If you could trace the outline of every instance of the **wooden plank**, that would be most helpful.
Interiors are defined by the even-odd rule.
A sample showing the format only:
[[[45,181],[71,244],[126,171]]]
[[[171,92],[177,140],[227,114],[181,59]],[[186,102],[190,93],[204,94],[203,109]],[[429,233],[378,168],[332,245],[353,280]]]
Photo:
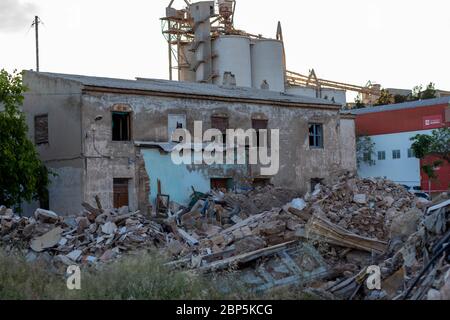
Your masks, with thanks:
[[[177,228],[178,233],[190,246],[194,246],[199,244],[198,240],[193,237],[187,233],[187,232],[180,228]]]
[[[264,248],[251,252],[246,253],[236,256],[214,262],[204,266],[199,269],[204,272],[215,270],[225,269],[232,264],[249,262],[262,257],[272,255],[286,248],[290,245],[296,242],[296,240],[281,244],[270,247]]]
[[[318,216],[315,216],[311,218],[306,226],[306,236],[310,239],[321,238],[326,242],[344,247],[358,249],[370,252],[374,251],[381,254],[387,251],[388,243],[377,239],[372,239],[360,236],[350,232]]]
[[[96,195],[95,198],[96,204],[98,209],[103,211],[100,199],[98,195]]]
[[[265,212],[263,213],[251,216],[248,218],[222,231],[221,234],[226,234],[230,233],[235,230],[248,225],[255,221],[256,221],[262,218],[269,213],[267,212]]]
[[[289,255],[286,251],[283,251],[278,254],[282,260],[284,264],[288,267],[289,270],[295,274],[301,274],[301,272],[302,272],[298,266]]]
[[[95,215],[95,216],[99,215],[103,213],[103,210],[101,209],[95,208],[88,203],[84,202],[82,203],[82,207],[90,213]]]

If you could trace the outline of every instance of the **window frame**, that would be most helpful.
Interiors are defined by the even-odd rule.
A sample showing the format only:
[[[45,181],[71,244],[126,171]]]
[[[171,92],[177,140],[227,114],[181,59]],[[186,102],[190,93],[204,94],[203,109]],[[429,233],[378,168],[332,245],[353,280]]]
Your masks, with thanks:
[[[267,141],[263,141],[268,145],[261,145],[262,141],[260,139],[260,130],[268,130],[268,120],[266,119],[252,119],[252,130],[253,128],[256,132],[256,146],[257,148],[262,147],[269,147],[269,137],[267,134]]]
[[[132,113],[128,111],[111,111],[111,140],[114,142],[128,142],[132,141]],[[114,132],[114,115],[119,115],[126,116],[127,122],[127,139],[123,139],[123,134],[124,133],[120,134],[120,139],[115,139]],[[120,121],[120,124],[122,124],[122,121]]]
[[[401,159],[401,150],[397,149],[396,150],[392,150],[392,158],[393,160],[397,160]],[[396,157],[397,151],[398,153],[398,157]]]
[[[49,144],[49,120],[48,113],[44,114],[39,114],[34,116],[34,139],[35,143],[37,146],[42,145]],[[44,139],[38,140],[37,137],[37,127],[38,119],[41,119],[44,118],[46,119],[46,124],[45,141]]]
[[[310,149],[324,149],[324,127],[322,123],[309,123],[308,126],[308,133],[309,145]],[[311,144],[311,137],[313,140],[313,144]],[[321,128],[320,129],[318,133],[317,128]],[[311,129],[313,129],[313,132],[311,132]]]
[[[229,116],[221,115],[213,115],[210,117],[211,125],[211,129],[215,129],[219,130],[222,134],[222,141],[225,146],[227,143],[227,129],[229,129]],[[222,127],[221,125],[216,125],[218,124],[214,122],[216,121],[220,123],[223,123],[226,124]],[[217,127],[221,127],[222,128],[217,128]]]
[[[377,154],[378,161],[385,161],[386,159],[386,151],[378,151]],[[380,155],[383,155],[381,158]]]

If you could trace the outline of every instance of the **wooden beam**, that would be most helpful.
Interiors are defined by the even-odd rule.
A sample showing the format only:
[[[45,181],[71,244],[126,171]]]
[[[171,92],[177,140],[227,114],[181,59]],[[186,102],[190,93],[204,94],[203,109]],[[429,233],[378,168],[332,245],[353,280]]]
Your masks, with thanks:
[[[382,253],[386,252],[389,243],[376,239],[372,239],[360,236],[350,232],[334,224],[329,221],[317,216],[313,216],[306,225],[306,237],[310,239],[322,239],[326,242],[344,247],[358,249],[370,252]]]
[[[203,266],[199,268],[200,271],[205,272],[225,269],[226,268],[233,264],[240,263],[244,263],[252,261],[259,258],[272,255],[280,251],[286,249],[290,245],[298,241],[294,240],[289,242],[265,248],[235,256],[225,259],[213,262],[207,265]]]

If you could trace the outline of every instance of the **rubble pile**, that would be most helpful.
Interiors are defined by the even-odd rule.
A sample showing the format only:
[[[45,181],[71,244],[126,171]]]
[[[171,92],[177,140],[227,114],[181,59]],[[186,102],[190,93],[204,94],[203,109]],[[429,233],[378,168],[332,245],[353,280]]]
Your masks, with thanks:
[[[393,219],[397,217],[401,213],[408,212],[412,209],[422,205],[422,201],[416,198],[404,188],[386,179],[358,179],[351,174],[347,174],[340,177],[339,182],[330,187],[318,185],[314,193],[305,195],[304,199],[310,206],[310,213],[316,215],[323,216],[339,226],[361,236],[376,238],[380,240],[385,240],[389,238],[390,228]]]
[[[55,264],[64,266],[69,264],[107,262],[126,252],[155,245],[170,257],[169,268],[188,269],[205,274],[231,269],[238,279],[257,292],[279,286],[299,285],[314,294],[329,299],[450,299],[450,266],[448,257],[450,238],[450,204],[447,193],[432,202],[417,198],[403,187],[385,179],[360,179],[349,173],[339,177],[332,186],[318,185],[301,199],[296,192],[279,188],[265,187],[242,193],[230,193],[214,192],[203,194],[194,191],[191,202],[187,207],[172,202],[163,215],[157,213],[152,217],[143,216],[139,212],[131,213],[125,208],[118,210],[103,210],[97,198],[97,208],[84,203],[84,214],[79,217],[62,217],[50,211],[38,209],[32,218],[20,217],[4,207],[0,207],[0,242],[5,246],[21,246],[28,251],[27,259],[32,260],[43,254]],[[369,289],[365,282],[374,266],[380,269],[381,288]]]
[[[116,210],[106,210],[99,208],[95,208],[84,202],[85,209],[83,215],[76,217],[63,217],[51,211],[40,209],[36,210],[33,217],[22,217],[16,214],[10,209],[0,206],[0,244],[7,249],[24,249],[28,261],[34,261],[42,256],[54,265],[71,265],[79,263],[95,263],[100,261],[105,262],[119,256],[124,252],[148,246],[150,244],[164,244],[166,238],[161,226],[149,220],[138,212],[130,213],[126,207]]]
[[[248,214],[259,210],[240,210],[244,205],[235,206],[229,199],[240,199],[240,195],[214,195],[195,204],[190,211],[181,216],[179,226],[185,235],[176,240],[179,250],[171,252],[176,260],[169,265],[178,267],[191,268],[204,272],[232,268],[239,271],[240,280],[253,285],[258,284],[255,289],[264,290],[279,285],[300,284],[327,298],[346,299],[397,299],[407,294],[405,289],[426,265],[426,256],[431,257],[434,248],[441,238],[425,230],[439,228],[441,236],[449,221],[448,209],[441,209],[439,219],[426,213],[433,204],[426,200],[417,198],[403,187],[385,179],[359,179],[351,174],[345,174],[332,186],[317,185],[314,192],[306,194],[303,198],[296,198],[284,205],[254,214]],[[442,298],[441,290],[450,274],[448,261],[435,270],[433,291],[428,295]],[[368,276],[369,266],[379,266],[386,290],[368,290],[364,282]],[[394,286],[393,279],[401,284]]]
[[[265,212],[251,216],[244,220],[240,221],[236,224],[219,232],[213,232],[208,236],[200,240],[200,248],[211,248],[212,252],[219,252],[225,249],[233,243],[236,247],[236,254],[248,251],[252,251],[269,246],[275,245],[294,240],[297,238],[295,232],[300,226],[302,222],[299,218],[291,214],[280,211],[280,209],[273,209],[275,210]]]
[[[248,215],[252,215],[260,213],[264,211],[268,211],[274,208],[281,207],[295,198],[300,197],[299,193],[293,190],[284,188],[274,187],[270,185],[259,187],[243,193],[229,193],[225,194],[223,200],[227,203],[232,204],[233,207],[239,207],[242,212]]]

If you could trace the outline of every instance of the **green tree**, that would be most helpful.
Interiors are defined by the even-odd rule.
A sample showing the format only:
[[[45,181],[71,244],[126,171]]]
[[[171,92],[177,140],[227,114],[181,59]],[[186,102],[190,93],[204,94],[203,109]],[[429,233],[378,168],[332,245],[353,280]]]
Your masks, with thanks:
[[[355,103],[354,107],[355,109],[359,109],[366,108],[366,106],[362,101],[361,97],[359,96],[358,95],[355,99]]]
[[[436,98],[436,93],[435,84],[431,82],[430,82],[426,89],[425,90],[421,92],[421,97],[419,97],[423,100],[427,99],[431,99]]]
[[[370,166],[376,165],[376,161],[374,160],[375,154],[375,144],[372,140],[370,136],[358,136],[356,140],[356,148],[357,164],[358,168],[360,167],[362,163],[366,163]]]
[[[435,168],[441,165],[445,161],[450,162],[450,127],[433,130],[431,135],[419,134],[411,138],[411,141],[413,141],[412,148],[416,157],[422,159],[430,155],[438,157],[442,159],[436,161],[431,164],[424,165],[422,169],[427,175],[431,179],[436,179]]]
[[[49,182],[47,169],[40,160],[34,145],[27,137],[27,127],[24,114],[20,109],[24,99],[23,93],[27,90],[23,83],[21,74],[16,72],[10,74],[3,69],[0,72],[0,203],[9,207],[13,207],[20,212],[21,201],[42,200],[46,200],[47,188]]]
[[[413,89],[411,95],[408,100],[412,101],[423,100],[436,98],[436,93],[435,84],[431,82],[430,82],[424,91],[422,85],[416,86]]]
[[[408,101],[408,96],[401,95],[397,94],[398,95],[394,95],[394,102],[395,104],[399,103],[403,103]]]
[[[375,102],[374,106],[387,105],[391,104],[395,102],[394,97],[392,94],[390,94],[388,90],[384,89],[382,89],[380,93],[381,94],[377,101]]]

